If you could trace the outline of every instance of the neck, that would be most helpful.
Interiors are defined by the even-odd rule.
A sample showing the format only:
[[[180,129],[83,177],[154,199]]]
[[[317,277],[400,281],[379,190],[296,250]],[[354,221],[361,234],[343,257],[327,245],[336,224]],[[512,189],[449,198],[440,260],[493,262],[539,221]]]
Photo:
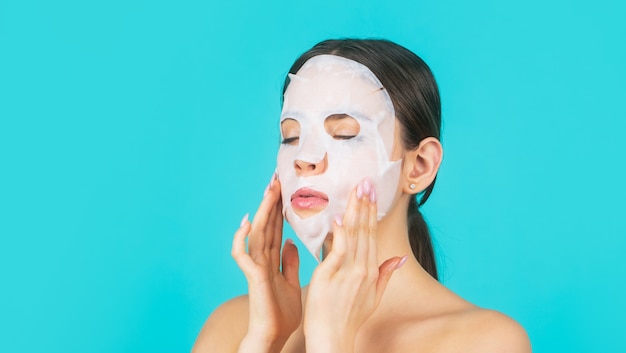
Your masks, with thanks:
[[[371,318],[370,332],[374,333],[379,328],[375,323],[384,323],[410,315],[418,315],[422,317],[428,317],[444,309],[467,307],[471,305],[449,291],[428,273],[417,260],[412,251],[408,236],[408,221],[407,217],[409,196],[403,195],[407,200],[402,200],[378,223],[377,240],[377,259],[379,265],[389,258],[409,255],[406,263],[400,268],[395,270],[386,288],[380,303]],[[414,310],[407,310],[407,306],[411,306]],[[325,246],[324,253],[330,248]]]
[[[411,248],[408,231],[408,195],[403,195],[407,200],[402,200],[379,221],[377,232],[377,261],[379,265],[390,258],[408,255],[408,260],[401,268],[395,271],[390,280],[377,310],[374,316],[402,315],[403,303],[416,300],[420,297],[427,302],[432,295],[443,288],[432,276],[425,271],[414,255]],[[331,248],[324,245],[324,255]]]
[[[377,259],[379,264],[392,257],[408,255],[409,258],[413,257],[408,235],[408,225],[407,218],[408,206],[408,202],[398,202],[398,205],[392,209],[378,222],[377,235]]]
[[[398,202],[396,207],[392,208],[378,223],[377,234],[377,262],[380,264],[391,257],[408,255],[410,260],[413,256],[408,236],[408,225],[407,221],[408,203],[408,196],[405,195],[407,198],[406,202]],[[328,237],[324,243],[322,256],[325,257],[331,247],[332,241],[332,237]]]

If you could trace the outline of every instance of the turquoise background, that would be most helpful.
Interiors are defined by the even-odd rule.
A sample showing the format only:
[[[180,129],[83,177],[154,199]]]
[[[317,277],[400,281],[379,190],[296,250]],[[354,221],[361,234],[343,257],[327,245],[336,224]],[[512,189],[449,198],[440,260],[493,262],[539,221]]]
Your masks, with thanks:
[[[372,1],[258,2],[156,1],[0,0],[0,352],[188,352],[204,320],[218,304],[247,290],[245,280],[230,257],[230,239],[244,213],[254,212],[274,168],[278,138],[277,119],[280,109],[280,85],[290,65],[299,54],[325,37],[387,37],[415,51],[431,66],[439,82],[443,101],[445,158],[434,193],[424,210],[434,235],[443,283],[478,305],[502,311],[516,319],[528,330],[535,352],[626,352],[623,319],[626,314],[626,220],[624,216],[626,131],[626,9],[621,1]],[[303,276],[308,277],[315,263],[305,254]]]

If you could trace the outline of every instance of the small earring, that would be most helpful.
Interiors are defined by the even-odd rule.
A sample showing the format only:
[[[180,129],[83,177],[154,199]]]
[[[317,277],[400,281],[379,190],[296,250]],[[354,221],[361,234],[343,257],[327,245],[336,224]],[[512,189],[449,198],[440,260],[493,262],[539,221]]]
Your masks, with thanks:
[[[409,185],[410,190],[411,189],[412,190],[416,188],[416,185],[412,183]]]

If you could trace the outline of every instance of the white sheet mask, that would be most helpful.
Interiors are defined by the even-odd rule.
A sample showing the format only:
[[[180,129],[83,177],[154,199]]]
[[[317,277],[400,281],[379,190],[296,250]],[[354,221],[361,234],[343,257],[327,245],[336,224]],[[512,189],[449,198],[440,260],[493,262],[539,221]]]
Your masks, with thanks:
[[[288,144],[284,143],[280,147],[277,160],[277,173],[282,186],[283,214],[303,243],[318,261],[323,242],[332,229],[332,223],[336,215],[344,216],[350,191],[364,178],[369,177],[376,190],[379,221],[389,210],[396,193],[400,176],[401,160],[390,161],[394,141],[395,115],[391,99],[376,76],[364,65],[342,57],[331,55],[319,55],[308,60],[295,75],[290,75],[290,81],[284,96],[281,124],[288,119],[291,126],[299,126],[298,139]],[[328,116],[344,114],[356,120],[359,126],[358,135],[350,139],[331,135],[324,125]],[[327,195],[328,202],[325,208],[314,210],[312,215],[303,216],[302,204],[291,202],[293,195],[306,196],[315,195],[315,191]]]

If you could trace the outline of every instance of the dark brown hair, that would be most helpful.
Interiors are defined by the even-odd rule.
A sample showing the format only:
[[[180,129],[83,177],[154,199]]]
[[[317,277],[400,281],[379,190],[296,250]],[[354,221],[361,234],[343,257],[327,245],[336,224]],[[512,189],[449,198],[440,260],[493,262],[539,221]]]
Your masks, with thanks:
[[[405,149],[416,149],[424,138],[433,137],[440,139],[441,123],[441,108],[438,88],[430,68],[417,55],[405,48],[388,40],[370,39],[343,39],[322,41],[300,56],[288,71],[295,75],[305,62],[314,56],[327,54],[340,56],[361,63],[370,69],[380,81],[392,100],[397,118],[402,127],[401,139]],[[414,255],[426,271],[437,280],[438,276],[432,241],[428,227],[418,208],[424,204],[432,192],[436,179],[417,197],[411,198],[408,209],[408,227],[409,239]],[[283,88],[284,93],[290,81],[287,75]]]

